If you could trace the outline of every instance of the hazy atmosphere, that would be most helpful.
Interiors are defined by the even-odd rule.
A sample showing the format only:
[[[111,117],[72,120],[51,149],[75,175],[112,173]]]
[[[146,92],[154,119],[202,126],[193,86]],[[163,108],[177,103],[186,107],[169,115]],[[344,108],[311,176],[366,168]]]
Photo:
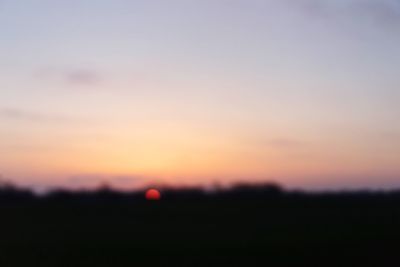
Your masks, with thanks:
[[[239,181],[274,181],[286,186],[306,189],[325,188],[392,188],[400,186],[400,0],[156,0],[143,1],[123,0],[0,0],[0,176],[17,184],[39,188],[58,186],[71,188],[94,187],[105,181],[119,188],[131,188],[150,183],[187,184],[203,185]]]

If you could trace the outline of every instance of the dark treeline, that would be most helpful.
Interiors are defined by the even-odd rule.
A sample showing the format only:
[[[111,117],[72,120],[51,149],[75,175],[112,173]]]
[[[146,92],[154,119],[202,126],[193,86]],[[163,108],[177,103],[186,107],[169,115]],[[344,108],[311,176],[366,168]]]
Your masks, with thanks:
[[[112,187],[105,185],[100,187],[96,190],[70,190],[58,189],[50,191],[44,194],[35,194],[32,190],[20,188],[10,183],[5,183],[0,186],[0,197],[1,203],[14,202],[38,201],[45,202],[61,201],[82,202],[116,202],[145,201],[145,195],[146,189],[140,189],[132,191],[120,191],[112,189]],[[286,196],[293,193],[285,192],[279,185],[271,183],[252,185],[244,184],[237,184],[231,187],[223,188],[206,189],[198,187],[185,187],[179,188],[167,187],[163,187],[159,189],[162,195],[162,201],[181,200],[231,199],[251,199],[270,198]],[[306,195],[303,193],[294,193],[297,195]]]
[[[285,190],[276,184],[250,185],[243,184],[224,189],[205,190],[200,188],[161,188],[162,201],[146,201],[145,190],[130,192],[117,192],[106,186],[94,191],[72,191],[57,190],[44,195],[37,195],[30,191],[4,183],[0,188],[0,266],[294,266],[392,266],[398,258],[398,247],[400,243],[400,191],[382,192],[376,191],[309,193]]]
[[[295,200],[336,201],[349,203],[349,201],[364,202],[387,202],[400,201],[400,190],[381,191],[377,190],[331,191],[311,192],[297,190],[286,190],[278,184],[271,183],[257,184],[251,184],[241,183],[229,187],[223,188],[219,187],[211,189],[206,189],[199,187],[163,187],[158,190],[162,193],[162,201],[187,200],[236,200],[240,201],[253,200],[269,200],[280,199]],[[13,203],[19,203],[39,201],[43,203],[60,201],[71,202],[132,202],[146,202],[145,195],[146,189],[141,189],[130,191],[123,191],[115,190],[106,185],[94,190],[72,190],[58,189],[50,191],[44,194],[37,194],[33,191],[29,189],[17,187],[10,183],[4,183],[0,185],[0,204]]]

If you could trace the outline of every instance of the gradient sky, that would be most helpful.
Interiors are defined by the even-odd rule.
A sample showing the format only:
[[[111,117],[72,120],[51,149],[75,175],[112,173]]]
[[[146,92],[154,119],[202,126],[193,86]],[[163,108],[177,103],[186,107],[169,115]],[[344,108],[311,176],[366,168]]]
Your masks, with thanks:
[[[182,184],[205,184],[215,182],[274,180],[288,187],[315,188],[349,188],[358,187],[389,188],[400,184],[400,0],[116,0],[0,0],[0,172],[3,177],[23,185],[80,187],[93,186],[105,180],[123,188],[145,183],[162,182]]]

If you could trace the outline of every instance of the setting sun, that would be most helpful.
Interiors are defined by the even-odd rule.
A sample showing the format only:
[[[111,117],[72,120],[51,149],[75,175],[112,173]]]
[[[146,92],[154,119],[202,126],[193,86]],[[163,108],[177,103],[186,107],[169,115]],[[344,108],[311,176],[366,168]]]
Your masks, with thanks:
[[[147,200],[156,201],[154,200],[159,200],[161,199],[161,195],[159,191],[155,189],[149,189],[148,191],[147,189],[145,196]]]

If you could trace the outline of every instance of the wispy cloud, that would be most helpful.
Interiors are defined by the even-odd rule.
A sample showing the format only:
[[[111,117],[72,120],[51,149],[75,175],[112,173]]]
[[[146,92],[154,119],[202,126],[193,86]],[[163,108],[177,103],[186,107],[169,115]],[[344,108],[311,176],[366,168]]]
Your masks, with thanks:
[[[285,0],[284,4],[298,9],[310,16],[321,18],[333,18],[342,16],[361,17],[371,18],[376,21],[383,22],[393,22],[400,23],[400,1],[396,0]]]
[[[267,140],[266,145],[271,147],[280,148],[297,148],[302,147],[305,143],[299,140],[286,138],[276,138],[278,139],[273,139]]]
[[[67,122],[74,122],[79,120],[69,117],[60,115],[46,114],[43,113],[26,110],[15,108],[0,108],[0,117],[1,119],[22,121],[33,122],[41,122],[39,123],[47,122],[52,123],[56,122],[57,123],[62,122],[60,123]]]
[[[142,180],[142,177],[134,175],[112,175],[90,174],[81,174],[70,177],[67,182],[68,186],[72,188],[97,188],[100,186],[107,185],[117,189],[131,189],[137,187]]]
[[[287,136],[283,135],[281,136],[277,135],[275,136],[261,133],[257,134],[251,133],[242,133],[237,136],[241,143],[246,144],[252,147],[281,150],[302,150],[309,147],[310,143],[306,140],[302,140],[301,138],[297,138],[293,136]]]
[[[93,85],[99,83],[101,80],[100,74],[96,72],[88,70],[74,70],[72,71],[64,73],[66,81],[73,84],[82,85]]]
[[[94,86],[100,84],[104,80],[103,75],[99,72],[95,70],[87,68],[46,68],[38,72],[38,77],[42,79],[50,80],[67,84],[67,85],[80,86]]]

